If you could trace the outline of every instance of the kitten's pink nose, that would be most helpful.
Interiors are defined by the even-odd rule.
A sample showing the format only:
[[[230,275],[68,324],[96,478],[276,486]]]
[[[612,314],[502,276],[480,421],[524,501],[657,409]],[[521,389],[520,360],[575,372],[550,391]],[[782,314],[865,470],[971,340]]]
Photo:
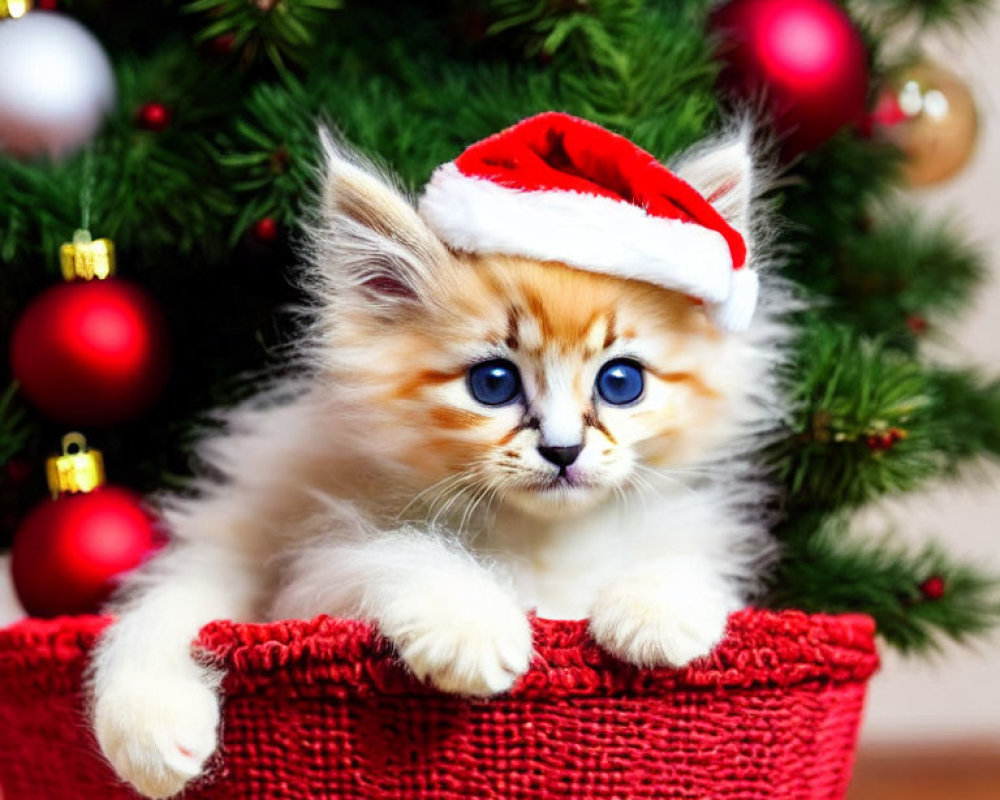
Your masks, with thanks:
[[[565,468],[574,463],[583,448],[582,444],[581,445],[565,446],[556,446],[556,447],[540,445],[537,448],[542,457],[561,468]]]

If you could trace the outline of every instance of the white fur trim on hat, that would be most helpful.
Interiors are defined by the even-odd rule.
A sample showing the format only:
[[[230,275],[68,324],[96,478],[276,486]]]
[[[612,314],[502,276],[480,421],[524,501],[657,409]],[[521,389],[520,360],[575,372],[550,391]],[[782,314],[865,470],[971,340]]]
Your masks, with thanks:
[[[756,298],[756,276],[746,268],[734,271],[729,248],[722,234],[694,223],[648,215],[641,207],[606,197],[561,190],[522,191],[461,173],[453,162],[436,169],[419,203],[420,214],[443,241],[456,250],[480,253],[501,253],[561,262],[589,271],[648,282],[697,297],[717,308],[721,320],[739,322],[745,318],[747,300]],[[738,299],[733,293],[739,287],[751,287],[755,290],[751,299],[746,288]]]
[[[759,278],[756,272],[746,266],[733,272],[728,297],[722,302],[708,305],[708,312],[711,319],[720,330],[731,332],[745,331],[750,325],[757,303],[759,288]]]

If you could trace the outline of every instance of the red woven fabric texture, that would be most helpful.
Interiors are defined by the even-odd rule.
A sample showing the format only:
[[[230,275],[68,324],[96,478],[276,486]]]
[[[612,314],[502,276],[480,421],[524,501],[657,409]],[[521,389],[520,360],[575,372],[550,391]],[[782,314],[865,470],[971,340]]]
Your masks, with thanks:
[[[223,746],[209,777],[184,795],[191,800],[467,800],[473,798],[687,798],[705,800],[832,800],[845,796],[867,680],[877,667],[871,620],[854,616],[833,617],[749,610],[732,616],[728,638],[712,656],[684,670],[639,670],[614,661],[590,643],[584,623],[535,620],[537,658],[531,670],[509,695],[489,700],[469,700],[440,694],[415,682],[394,659],[391,649],[364,624],[327,618],[260,625],[211,624],[200,635],[203,656],[227,667]],[[107,621],[100,618],[66,618],[49,621],[29,620],[0,632],[0,786],[5,800],[124,800],[133,794],[115,782],[84,723],[80,677],[91,645]]]

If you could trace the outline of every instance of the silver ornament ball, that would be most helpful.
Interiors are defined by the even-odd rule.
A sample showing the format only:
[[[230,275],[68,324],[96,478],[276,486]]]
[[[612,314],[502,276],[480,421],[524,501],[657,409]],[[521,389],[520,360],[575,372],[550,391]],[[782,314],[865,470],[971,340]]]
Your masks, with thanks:
[[[16,156],[47,154],[53,157],[63,156],[82,146],[92,138],[115,99],[115,84],[110,62],[97,40],[83,25],[71,18],[50,11],[33,11],[20,18],[0,20],[0,150]]]

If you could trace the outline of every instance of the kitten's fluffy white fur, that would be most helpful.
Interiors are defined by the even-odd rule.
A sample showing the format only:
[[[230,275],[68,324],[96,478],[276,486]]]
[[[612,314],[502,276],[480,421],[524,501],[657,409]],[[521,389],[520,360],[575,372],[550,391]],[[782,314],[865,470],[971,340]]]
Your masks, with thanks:
[[[549,617],[589,617],[593,635],[604,648],[637,665],[680,665],[709,652],[723,633],[727,614],[746,602],[771,551],[760,512],[765,499],[745,456],[776,416],[771,374],[784,336],[772,313],[778,292],[766,287],[754,327],[745,335],[713,339],[713,357],[734,391],[718,434],[695,447],[683,471],[642,467],[640,455],[593,457],[593,473],[618,491],[589,491],[586,497],[537,498],[523,490],[516,502],[503,502],[496,488],[474,509],[476,492],[447,494],[448,479],[422,480],[423,437],[384,407],[386,387],[355,376],[382,359],[405,358],[361,327],[344,334],[351,318],[405,315],[407,303],[444,302],[426,288],[458,280],[459,266],[393,186],[350,151],[327,140],[324,195],[311,239],[309,281],[318,301],[306,348],[307,376],[225,414],[225,432],[207,441],[201,455],[211,470],[194,496],[171,500],[163,511],[174,536],[173,545],[128,581],[115,621],[99,643],[92,668],[93,722],[101,748],[120,776],[151,798],[171,796],[200,774],[218,742],[220,676],[193,660],[190,646],[202,625],[218,617],[251,621],[270,617],[355,616],[374,621],[415,674],[450,692],[483,696],[504,691],[528,668],[533,653],[528,609]],[[744,137],[705,145],[674,168],[712,200],[731,223],[750,234],[754,179]],[[516,457],[535,473],[546,467],[533,452],[541,435],[561,436],[559,387],[549,385],[537,429],[521,431]],[[466,414],[481,414],[460,381],[433,391]],[[483,425],[507,425],[490,416]]]

